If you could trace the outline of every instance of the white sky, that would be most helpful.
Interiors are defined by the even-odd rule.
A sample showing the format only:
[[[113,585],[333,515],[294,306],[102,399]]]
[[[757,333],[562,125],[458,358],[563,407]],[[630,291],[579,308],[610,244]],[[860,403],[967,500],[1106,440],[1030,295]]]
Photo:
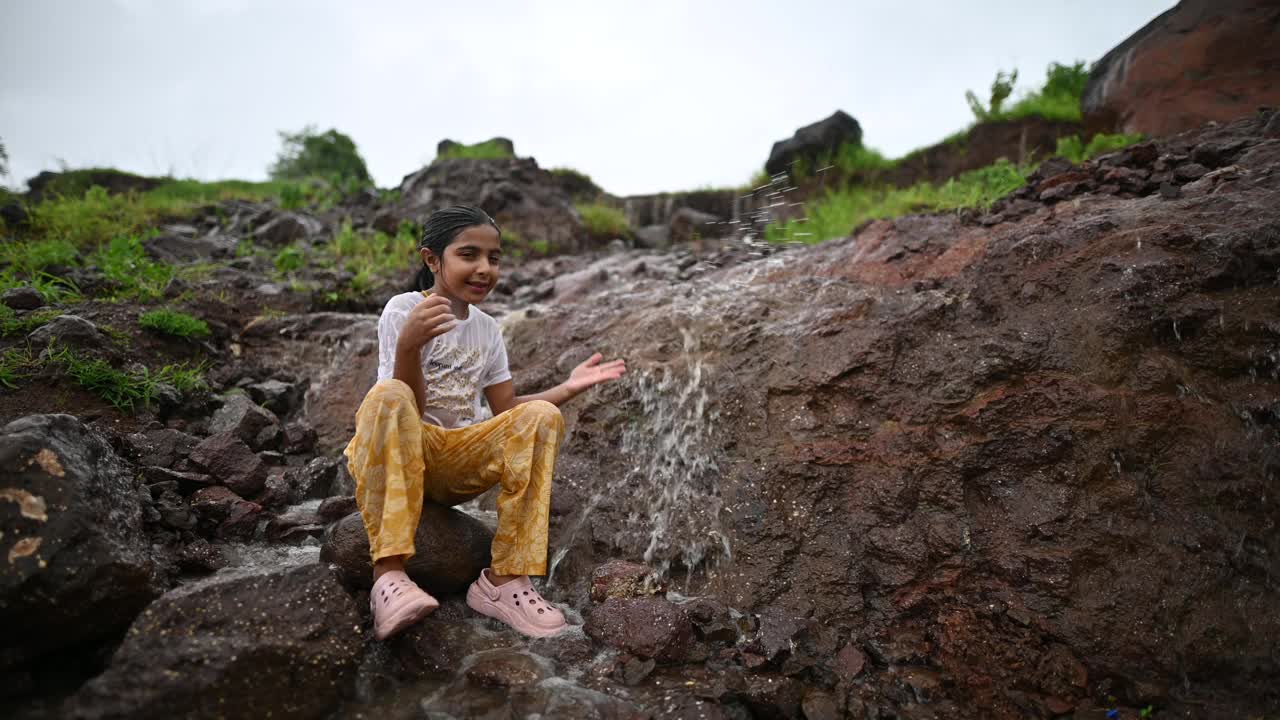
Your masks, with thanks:
[[[10,154],[10,187],[47,168],[99,166],[182,177],[263,179],[281,144],[276,131],[333,127],[353,137],[379,187],[390,187],[430,161],[440,138],[477,142],[499,134],[514,139],[517,155],[534,156],[542,167],[569,166],[588,173],[608,192],[622,195],[744,183],[765,162],[773,142],[841,108],[861,122],[865,143],[893,157],[936,141],[971,121],[963,92],[973,88],[984,100],[997,69],[1019,68],[1021,89],[1038,86],[1050,61],[1094,60],[1174,3],[1170,0],[828,0],[710,2],[695,0],[517,2],[182,0],[0,0],[0,137]]]

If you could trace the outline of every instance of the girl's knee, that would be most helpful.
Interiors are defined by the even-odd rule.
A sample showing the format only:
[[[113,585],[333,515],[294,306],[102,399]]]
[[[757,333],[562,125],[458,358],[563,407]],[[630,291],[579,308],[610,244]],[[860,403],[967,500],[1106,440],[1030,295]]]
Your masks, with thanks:
[[[517,410],[523,415],[532,419],[539,424],[545,424],[559,427],[563,425],[563,417],[558,407],[546,400],[535,400],[517,405]]]
[[[412,403],[416,408],[416,401],[413,391],[405,382],[395,379],[388,379],[377,382],[366,395],[364,402],[376,402],[380,404],[393,404],[407,402]]]

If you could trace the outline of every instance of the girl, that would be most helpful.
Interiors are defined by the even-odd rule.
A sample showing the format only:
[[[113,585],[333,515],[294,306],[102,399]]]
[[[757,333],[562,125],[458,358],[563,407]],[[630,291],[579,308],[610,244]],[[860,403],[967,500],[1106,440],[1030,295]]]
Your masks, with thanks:
[[[416,283],[420,291],[398,294],[387,303],[379,321],[379,381],[365,397],[356,415],[356,434],[344,452],[357,485],[356,496],[370,540],[374,581],[371,600],[376,636],[380,641],[410,626],[439,606],[404,573],[404,561],[414,554],[414,537],[424,499],[451,506],[465,501],[500,483],[497,530],[492,545],[492,564],[470,585],[466,601],[471,608],[536,638],[552,635],[567,627],[562,612],[547,603],[533,587],[528,576],[546,573],[548,517],[552,472],[565,427],[557,406],[596,384],[616,379],[625,372],[624,360],[602,363],[599,353],[577,366],[563,384],[536,395],[515,396],[502,335],[495,320],[475,306],[496,286],[501,255],[499,227],[484,211],[469,206],[452,206],[429,216],[419,246],[423,266]]]

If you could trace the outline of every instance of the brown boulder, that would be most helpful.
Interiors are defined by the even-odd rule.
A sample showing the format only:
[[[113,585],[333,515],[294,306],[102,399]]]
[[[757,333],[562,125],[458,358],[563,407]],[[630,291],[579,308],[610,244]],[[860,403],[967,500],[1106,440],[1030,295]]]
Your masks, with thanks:
[[[463,591],[489,564],[493,533],[486,525],[471,516],[452,508],[425,503],[415,538],[416,553],[406,564],[406,571],[412,579],[432,594],[449,594]],[[372,565],[367,532],[360,514],[354,512],[329,528],[320,556],[323,561],[335,564],[343,580],[353,586],[366,587],[371,584]]]
[[[685,608],[658,596],[631,599],[611,598],[593,609],[585,624],[585,632],[596,641],[643,658],[651,658],[662,662],[675,663],[685,659],[692,643],[693,630],[691,618]]]
[[[361,649],[361,622],[354,602],[326,566],[313,564],[290,568],[217,576],[173,590],[151,604],[135,621],[107,669],[68,701],[62,716],[76,718],[175,717],[261,717],[326,718],[344,695],[349,695]]]
[[[1280,6],[1270,0],[1185,0],[1163,13],[1105,55],[1094,67],[1081,100],[1087,131],[1141,133],[1153,136],[1167,136],[1199,127],[1209,121],[1225,122],[1254,113],[1261,106],[1280,106]]]
[[[214,478],[242,497],[255,495],[263,489],[267,474],[265,462],[232,432],[226,432],[208,437],[193,449],[190,459]]]

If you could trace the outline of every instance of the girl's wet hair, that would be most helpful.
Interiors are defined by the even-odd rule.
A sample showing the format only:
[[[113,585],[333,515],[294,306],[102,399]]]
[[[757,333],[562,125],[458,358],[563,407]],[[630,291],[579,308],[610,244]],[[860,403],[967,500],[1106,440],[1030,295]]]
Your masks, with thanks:
[[[463,231],[470,227],[485,225],[490,225],[501,234],[500,228],[488,214],[479,208],[463,205],[457,205],[440,209],[432,213],[426,221],[418,245],[419,249],[427,248],[443,260],[445,248]],[[415,279],[413,290],[429,290],[434,284],[434,276],[424,262]]]

